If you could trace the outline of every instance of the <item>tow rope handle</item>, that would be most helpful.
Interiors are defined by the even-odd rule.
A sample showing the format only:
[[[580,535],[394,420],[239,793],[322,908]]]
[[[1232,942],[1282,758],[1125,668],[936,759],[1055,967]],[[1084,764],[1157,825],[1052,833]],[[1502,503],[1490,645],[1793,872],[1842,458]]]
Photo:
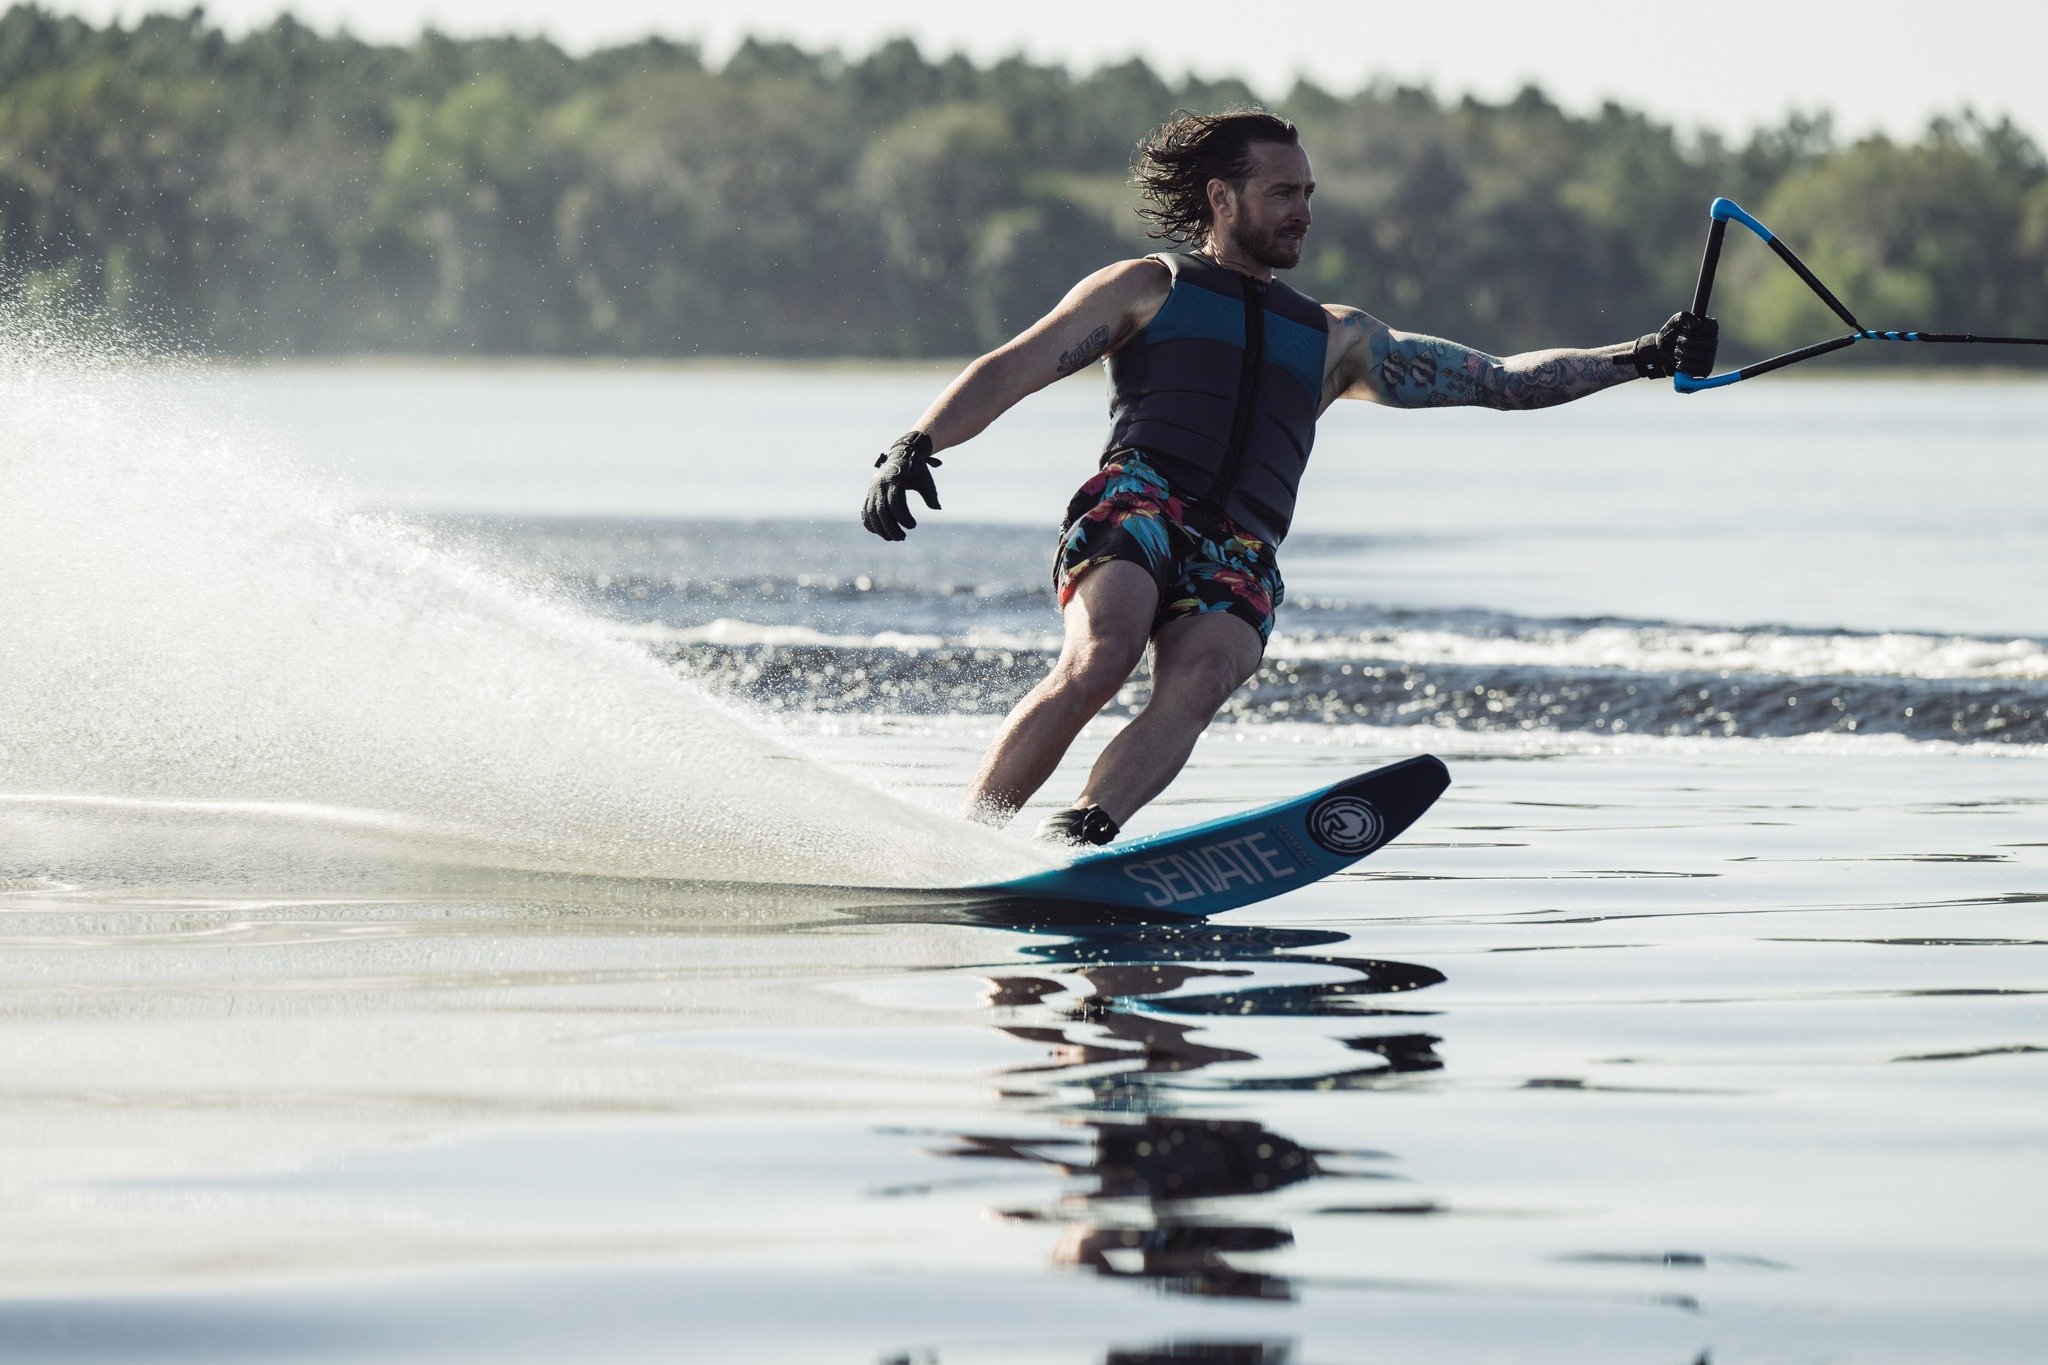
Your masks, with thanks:
[[[1692,393],[1725,386],[1852,345],[1866,330],[1849,310],[1769,228],[1730,199],[1719,196],[1710,207],[1711,222],[1691,310],[1692,314],[1706,316],[1728,222],[1737,221],[1764,242],[1853,330],[1851,334],[1791,351],[1715,377],[1697,378],[1680,374],[1673,375],[1673,388],[1680,393]]]
[[[1728,222],[1737,222],[1761,239],[1851,330],[1848,334],[1786,352],[1721,375],[1699,378],[1678,374],[1673,375],[1673,389],[1683,394],[1723,387],[1865,341],[1901,341],[1943,343],[1968,343],[2048,346],[2048,338],[1998,337],[1914,331],[1883,331],[1866,328],[1818,277],[1770,229],[1729,198],[1716,198],[1710,207],[1711,221],[1691,311],[1696,315],[1706,316]]]

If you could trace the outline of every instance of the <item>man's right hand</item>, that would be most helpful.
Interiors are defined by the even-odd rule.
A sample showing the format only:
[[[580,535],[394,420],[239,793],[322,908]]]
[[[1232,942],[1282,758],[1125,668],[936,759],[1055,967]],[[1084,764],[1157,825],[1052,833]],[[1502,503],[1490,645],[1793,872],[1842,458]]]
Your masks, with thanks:
[[[1681,312],[1672,316],[1657,332],[1646,335],[1637,342],[1629,358],[1639,376],[1658,379],[1671,377],[1675,373],[1703,379],[1712,373],[1718,349],[1718,321],[1713,317]]]
[[[929,468],[944,463],[933,456],[932,438],[923,431],[912,431],[899,438],[890,449],[876,459],[877,473],[867,490],[862,517],[865,529],[889,541],[901,541],[917,523],[908,509],[907,494],[915,490],[933,511],[941,508]]]

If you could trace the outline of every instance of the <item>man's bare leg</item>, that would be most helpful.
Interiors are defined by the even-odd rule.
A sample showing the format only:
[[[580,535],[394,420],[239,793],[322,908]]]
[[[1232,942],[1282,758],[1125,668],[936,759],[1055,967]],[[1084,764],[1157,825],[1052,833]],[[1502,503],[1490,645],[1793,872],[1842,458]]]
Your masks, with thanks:
[[[1121,825],[1164,789],[1185,765],[1197,740],[1223,703],[1255,672],[1265,649],[1257,631],[1248,622],[1227,613],[1215,612],[1177,619],[1163,629],[1154,642],[1153,695],[1138,716],[1111,741],[1097,760],[1075,806],[1098,805]]]
[[[1084,725],[1112,700],[1141,659],[1159,600],[1158,588],[1146,570],[1126,561],[1112,561],[1089,568],[1078,580],[1064,612],[1064,644],[1052,671],[1011,712],[985,757],[967,793],[967,815],[992,824],[1005,823],[1048,779]]]

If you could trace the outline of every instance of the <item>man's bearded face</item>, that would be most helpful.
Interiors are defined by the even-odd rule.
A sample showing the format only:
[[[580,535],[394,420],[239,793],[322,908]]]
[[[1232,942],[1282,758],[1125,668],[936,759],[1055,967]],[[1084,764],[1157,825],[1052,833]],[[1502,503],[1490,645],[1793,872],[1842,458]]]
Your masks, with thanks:
[[[1315,186],[1308,158],[1298,145],[1261,142],[1252,146],[1253,170],[1241,189],[1232,190],[1234,212],[1222,226],[1227,241],[1236,251],[1266,269],[1291,269],[1299,264],[1311,218],[1309,200]]]

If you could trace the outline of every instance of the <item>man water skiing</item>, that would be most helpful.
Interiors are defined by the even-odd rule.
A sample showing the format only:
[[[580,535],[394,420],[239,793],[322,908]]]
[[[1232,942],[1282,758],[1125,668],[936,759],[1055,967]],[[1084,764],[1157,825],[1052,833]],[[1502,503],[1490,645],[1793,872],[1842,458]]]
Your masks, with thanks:
[[[915,526],[907,493],[938,509],[933,455],[968,441],[1026,395],[1107,357],[1113,422],[1100,470],[1070,501],[1054,568],[1065,642],[1052,671],[1009,714],[966,795],[974,818],[1005,824],[1048,778],[1079,732],[1117,693],[1151,645],[1154,688],[1144,708],[1102,751],[1072,807],[1046,819],[1039,837],[1101,845],[1176,776],[1215,712],[1257,669],[1284,589],[1274,554],[1287,531],[1320,413],[1341,397],[1406,408],[1473,405],[1513,411],[1551,407],[1639,377],[1711,374],[1719,328],[1713,319],[1681,312],[1644,338],[1598,349],[1553,349],[1499,359],[1449,341],[1395,330],[1358,308],[1317,303],[1274,277],[1299,263],[1311,219],[1312,171],[1293,124],[1267,112],[1178,116],[1142,142],[1134,168],[1156,236],[1184,249],[1111,265],[1084,279],[1039,323],[968,366],[878,462],[862,513],[867,530],[893,541]]]

